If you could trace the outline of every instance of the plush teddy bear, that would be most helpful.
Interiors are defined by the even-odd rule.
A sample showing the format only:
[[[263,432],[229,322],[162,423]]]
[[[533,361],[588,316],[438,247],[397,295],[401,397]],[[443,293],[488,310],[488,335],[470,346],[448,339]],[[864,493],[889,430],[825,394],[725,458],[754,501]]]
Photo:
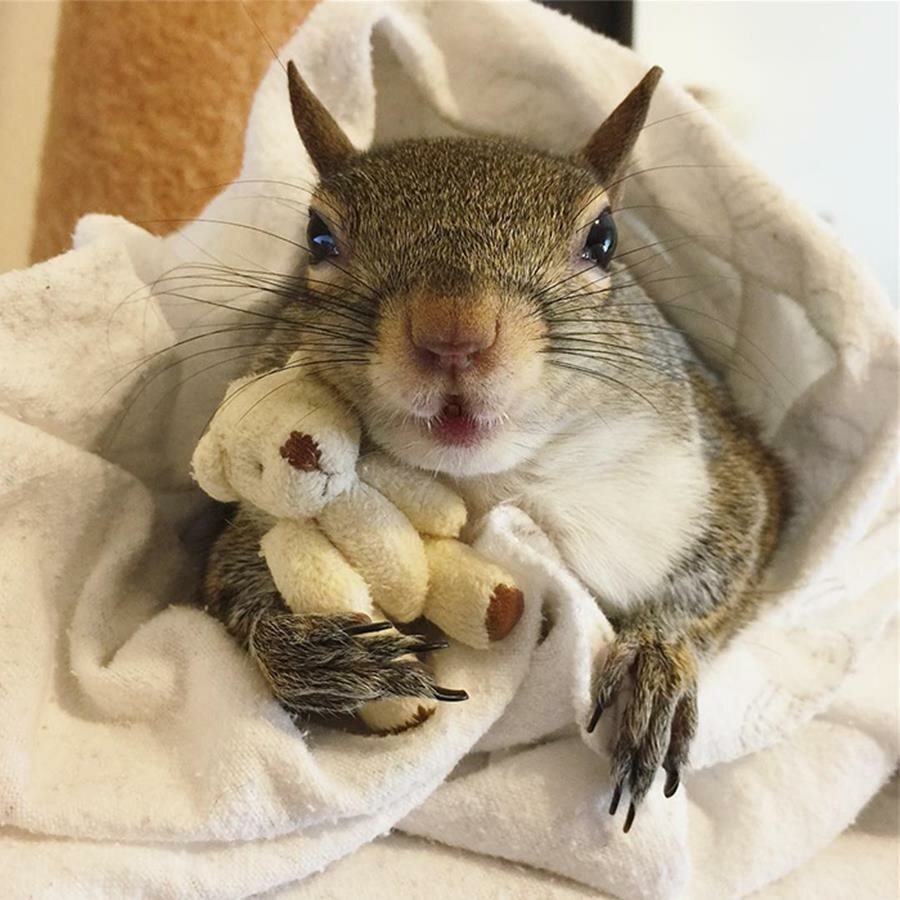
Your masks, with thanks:
[[[325,386],[291,369],[242,378],[231,384],[192,457],[193,477],[208,494],[222,502],[241,501],[257,510],[267,530],[260,545],[274,582],[288,606],[299,614],[361,613],[373,619],[405,624],[423,615],[452,638],[479,650],[506,636],[521,616],[523,598],[512,577],[457,539],[467,517],[463,500],[445,485],[422,472],[403,466],[380,452],[359,456],[360,430],[354,417]],[[375,733],[396,733],[426,720],[434,710],[434,700],[398,698],[366,703],[360,714]]]

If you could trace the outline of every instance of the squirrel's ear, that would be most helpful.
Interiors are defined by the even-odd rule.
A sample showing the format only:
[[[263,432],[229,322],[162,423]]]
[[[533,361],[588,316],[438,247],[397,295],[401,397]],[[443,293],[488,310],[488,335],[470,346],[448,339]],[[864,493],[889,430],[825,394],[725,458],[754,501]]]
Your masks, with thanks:
[[[592,136],[580,155],[596,173],[601,183],[605,186],[614,178],[628,158],[643,127],[653,93],[663,73],[659,66],[654,66],[613,111]]]
[[[226,475],[224,463],[224,448],[218,435],[211,430],[207,430],[194,450],[191,463],[192,476],[206,494],[221,502],[232,502],[240,499],[231,486]]]
[[[289,60],[287,67],[290,101],[293,118],[300,137],[320,176],[325,177],[344,165],[356,151],[340,127],[303,80],[293,62]]]

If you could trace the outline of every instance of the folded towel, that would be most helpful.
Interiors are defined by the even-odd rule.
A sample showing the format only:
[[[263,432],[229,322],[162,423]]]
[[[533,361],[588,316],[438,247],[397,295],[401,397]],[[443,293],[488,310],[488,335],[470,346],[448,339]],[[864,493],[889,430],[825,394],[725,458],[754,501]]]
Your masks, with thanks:
[[[622,246],[665,241],[666,253],[647,266],[674,279],[646,279],[647,289],[693,337],[798,474],[799,510],[765,586],[779,600],[701,675],[700,726],[684,788],[667,801],[655,787],[627,837],[606,813],[610,789],[604,731],[585,735],[592,661],[612,632],[592,598],[563,566],[547,538],[516,508],[498,508],[484,522],[477,545],[515,573],[527,596],[526,613],[510,637],[486,653],[454,645],[436,660],[440,682],[470,688],[468,703],[444,707],[418,730],[382,739],[317,727],[299,730],[271,699],[263,680],[218,623],[190,604],[198,581],[207,503],[188,481],[189,455],[223,389],[251,353],[240,333],[214,334],[268,301],[248,294],[237,269],[292,271],[312,169],[292,128],[282,67],[273,63],[253,106],[242,178],[212,201],[201,219],[164,241],[106,216],[82,220],[72,253],[0,279],[0,769],[0,860],[8,896],[243,897],[303,878],[392,828],[545,868],[622,897],[743,895],[789,872],[839,834],[889,776],[898,759],[894,609],[896,349],[892,322],[880,292],[827,228],[791,203],[747,162],[720,127],[677,87],[663,81],[641,141]],[[531,3],[322,3],[285,48],[359,147],[408,135],[489,131],[520,135],[547,149],[570,150],[579,145],[648,67],[632,53]],[[540,642],[542,604],[554,625]],[[227,286],[210,266],[234,266]]]

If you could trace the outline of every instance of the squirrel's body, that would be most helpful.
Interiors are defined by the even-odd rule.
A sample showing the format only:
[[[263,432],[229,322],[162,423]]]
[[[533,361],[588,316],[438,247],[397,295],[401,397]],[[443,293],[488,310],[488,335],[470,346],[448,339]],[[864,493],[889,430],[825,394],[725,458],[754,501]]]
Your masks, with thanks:
[[[465,496],[474,517],[502,501],[519,505],[552,538],[568,565],[596,595],[618,631],[599,676],[597,717],[630,676],[634,691],[621,713],[614,759],[615,807],[624,784],[638,803],[661,764],[668,772],[667,793],[674,790],[696,725],[696,667],[757,612],[761,599],[754,586],[774,548],[784,515],[781,469],[687,342],[642,290],[625,265],[611,262],[616,238],[609,207],[659,74],[653,71],[603,124],[578,159],[555,158],[512,142],[451,139],[411,141],[359,155],[299,79],[292,75],[292,103],[299,130],[323,180],[312,197],[309,238],[314,260],[274,313],[278,322],[254,369],[258,372],[295,364],[323,379],[357,411],[369,440],[409,465],[441,473]],[[259,525],[245,512],[228,527],[213,552],[207,579],[207,603],[265,666],[283,665],[287,679],[299,679],[321,663],[321,642],[297,619],[294,638],[284,636],[284,608],[258,556]],[[353,709],[360,679],[375,671],[386,694],[404,692],[410,683],[392,683],[390,672],[362,662],[357,641],[343,658],[330,657],[334,672],[333,710]],[[327,702],[295,710],[329,709]]]

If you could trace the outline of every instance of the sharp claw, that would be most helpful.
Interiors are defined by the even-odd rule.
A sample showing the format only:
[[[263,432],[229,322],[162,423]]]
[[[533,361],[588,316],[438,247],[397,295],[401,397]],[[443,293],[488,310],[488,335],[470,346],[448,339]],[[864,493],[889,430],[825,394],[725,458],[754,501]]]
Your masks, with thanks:
[[[345,633],[352,636],[380,632],[393,628],[392,622],[383,621],[378,622],[367,622],[356,625],[349,626],[344,629]]]
[[[431,691],[435,699],[446,702],[456,702],[468,700],[469,696],[465,690],[447,689],[436,685]]]
[[[449,647],[449,643],[443,640],[427,643],[422,643],[411,647],[410,650],[416,654],[429,652],[446,649]]]
[[[604,707],[602,703],[598,701],[587,727],[587,732],[592,734],[604,710]]]
[[[635,817],[636,809],[635,803],[632,801],[629,806],[628,812],[626,818],[623,829],[623,833],[628,833],[632,826]]]
[[[610,816],[615,815],[621,798],[622,790],[622,784],[618,783],[615,788],[611,800],[609,811]]]
[[[677,769],[672,769],[668,771],[664,789],[664,796],[668,798],[672,797],[676,792],[680,784],[680,776]]]

